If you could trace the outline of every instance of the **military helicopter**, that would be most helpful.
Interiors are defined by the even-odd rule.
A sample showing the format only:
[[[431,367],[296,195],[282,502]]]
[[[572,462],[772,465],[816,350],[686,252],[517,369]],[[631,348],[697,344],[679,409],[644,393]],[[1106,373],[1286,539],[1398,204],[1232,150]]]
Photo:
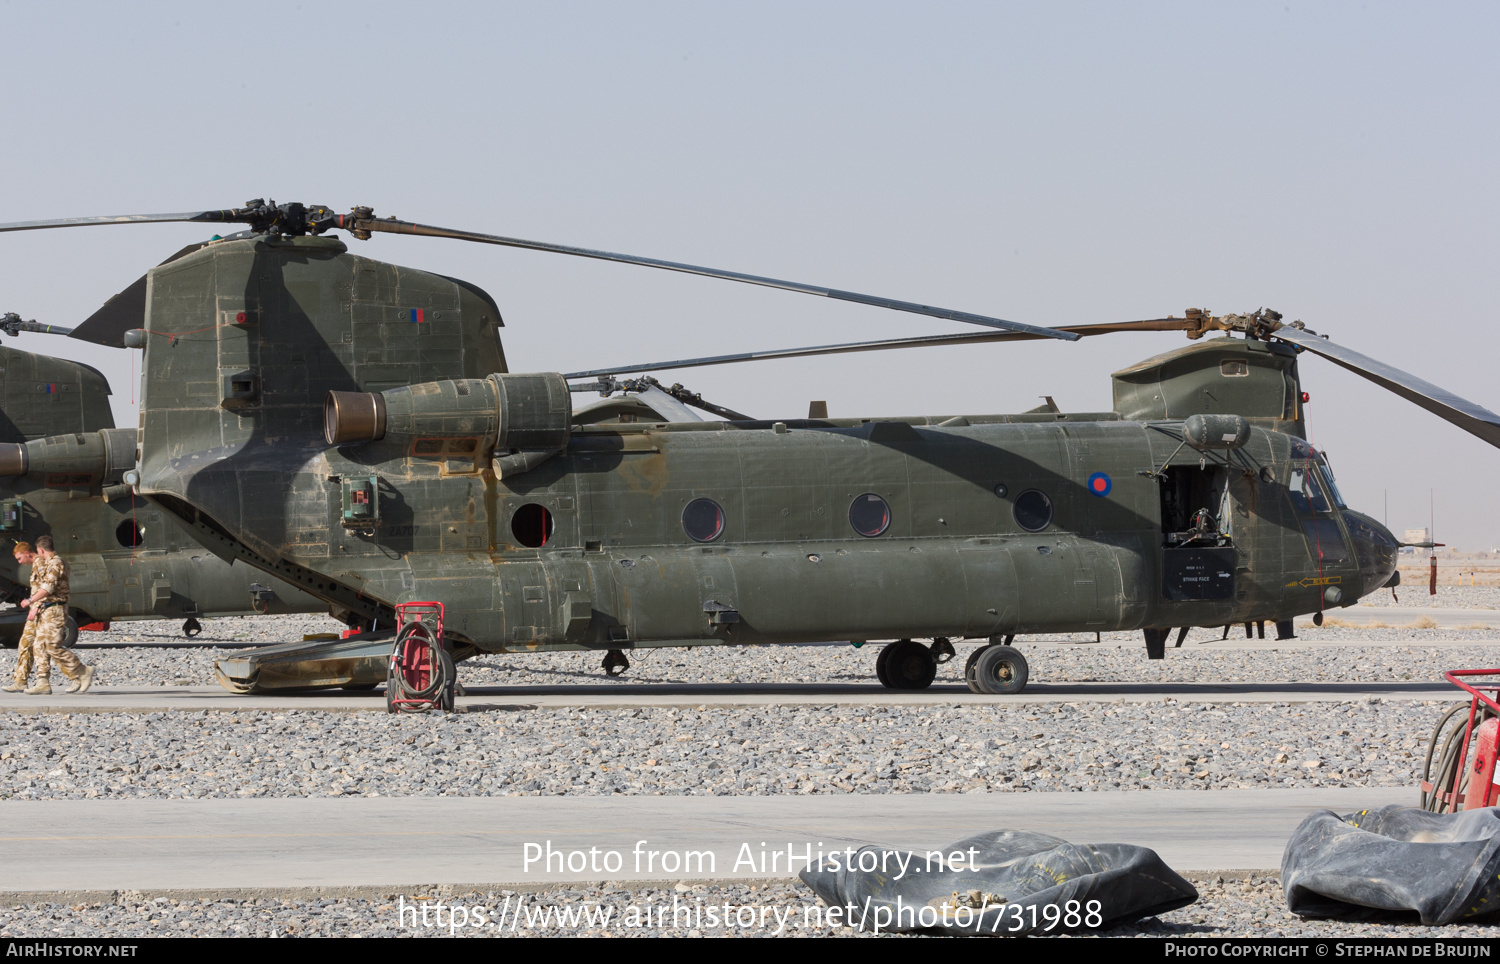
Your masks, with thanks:
[[[1309,350],[1367,377],[1494,444],[1500,444],[1500,417],[1264,311],[1049,329],[953,310],[671,262],[378,218],[366,207],[341,216],[324,207],[256,202],[234,210],[0,224],[0,232],[97,224],[178,221],[246,223],[249,230],[168,259],[73,334],[144,349],[139,462],[123,479],[226,560],[242,560],[319,596],[352,627],[387,622],[400,602],[437,599],[447,606],[448,647],[456,660],[481,652],[604,651],[607,671],[621,671],[636,647],[890,639],[875,661],[881,683],[896,690],[927,687],[958,637],[987,641],[969,659],[964,678],[977,693],[1018,693],[1030,677],[1017,635],[1141,629],[1149,658],[1162,658],[1171,629],[1275,621],[1346,605],[1395,580],[1397,540],[1377,522],[1343,504],[1324,458],[1306,442],[1298,353]],[[499,342],[500,312],[489,295],[469,283],[355,256],[329,230],[364,239],[381,232],[452,238],[629,263],[792,290],[985,326],[990,332],[834,345],[573,373],[510,373]],[[704,421],[642,416],[649,383],[595,420],[573,413],[570,391],[630,389],[615,374],[747,359],[1042,337],[1063,339],[1130,330],[1183,330],[1195,343],[1115,373],[1113,411],[887,418]],[[23,456],[15,445],[0,460],[13,467]],[[54,457],[33,441],[25,458]]]
[[[44,474],[8,479],[0,487],[0,535],[29,540],[50,532],[70,564],[71,584],[67,643],[73,642],[80,628],[104,631],[114,620],[183,619],[183,634],[192,638],[202,631],[199,617],[278,612],[314,612],[327,608],[321,601],[278,580],[241,566],[237,570],[197,546],[175,521],[119,483],[119,475],[135,463],[134,431],[114,429],[108,382],[101,373],[87,365],[0,345],[0,440],[16,445],[53,436],[80,435],[103,440],[101,466],[64,466]],[[0,598],[13,603],[27,595],[25,574],[8,551],[0,551]],[[67,335],[71,329],[27,321],[10,312],[0,315],[0,330],[15,337],[23,331]],[[24,628],[25,610],[17,608],[0,614],[0,641],[14,648]]]

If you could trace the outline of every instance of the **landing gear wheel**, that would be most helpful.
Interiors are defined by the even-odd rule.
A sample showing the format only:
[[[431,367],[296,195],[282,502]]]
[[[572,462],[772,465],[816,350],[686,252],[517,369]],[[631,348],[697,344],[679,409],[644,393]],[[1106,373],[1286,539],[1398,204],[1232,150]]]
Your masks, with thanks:
[[[1005,645],[991,644],[981,649],[972,657],[966,679],[971,690],[978,693],[994,695],[1015,694],[1023,690],[1029,678],[1029,667],[1024,657],[1018,650]]]
[[[930,649],[936,663],[940,665],[950,661],[956,656],[956,652],[948,637],[938,637],[933,640]]]
[[[979,647],[970,653],[966,661],[964,673],[964,679],[969,684],[971,689],[974,689],[973,682],[973,668],[980,655],[986,647]]]
[[[885,668],[886,684],[889,688],[908,691],[925,689],[930,686],[936,675],[937,663],[931,650],[927,647],[909,640],[900,640],[886,648],[886,663]]]
[[[623,674],[629,667],[629,661],[621,650],[616,649],[608,651],[602,662],[602,668],[609,677],[617,677]]]
[[[203,627],[199,621],[194,617],[190,617],[184,621],[182,628],[182,633],[189,638],[194,637],[201,633]]]
[[[79,632],[78,622],[70,612],[65,619],[65,625],[63,643],[64,646],[71,649],[75,644],[77,640]]]
[[[887,688],[892,687],[887,671],[889,656],[893,648],[900,644],[892,643],[882,647],[877,655],[875,666],[876,676],[881,685]]]

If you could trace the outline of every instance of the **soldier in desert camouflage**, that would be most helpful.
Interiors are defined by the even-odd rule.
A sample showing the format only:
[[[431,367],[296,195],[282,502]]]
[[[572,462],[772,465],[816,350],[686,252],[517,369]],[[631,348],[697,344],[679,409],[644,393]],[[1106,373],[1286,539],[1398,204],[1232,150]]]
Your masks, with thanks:
[[[34,621],[28,619],[18,645],[16,666],[11,684],[0,687],[0,691],[15,693],[23,692],[29,685],[29,678],[34,663],[33,648],[36,626]],[[30,565],[36,558],[35,550],[29,542],[19,539],[12,550],[19,565]]]
[[[18,655],[15,685],[3,688],[14,693],[24,682],[28,663],[34,658],[37,676],[36,683],[23,691],[29,695],[51,694],[50,673],[51,663],[55,661],[63,674],[73,681],[67,692],[86,692],[92,685],[94,669],[81,663],[76,656],[62,644],[66,630],[67,602],[69,594],[69,577],[67,563],[55,553],[51,536],[43,535],[36,540],[36,552],[22,551],[31,548],[23,542],[16,545],[15,554],[19,563],[32,565],[30,581],[31,594],[19,604],[30,608]]]

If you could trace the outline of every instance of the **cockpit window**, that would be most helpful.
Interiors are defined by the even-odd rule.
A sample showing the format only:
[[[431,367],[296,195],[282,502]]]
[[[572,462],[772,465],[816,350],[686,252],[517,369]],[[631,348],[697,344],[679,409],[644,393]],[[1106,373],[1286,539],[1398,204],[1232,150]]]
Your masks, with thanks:
[[[1298,512],[1330,512],[1331,508],[1318,481],[1316,473],[1313,469],[1312,463],[1304,463],[1299,465],[1293,465],[1288,487],[1294,506]]]
[[[1289,439],[1290,447],[1289,457],[1294,461],[1303,461],[1314,458],[1317,454],[1315,449],[1303,439],[1294,436]]]
[[[1319,472],[1329,492],[1332,496],[1335,504],[1341,509],[1346,509],[1347,505],[1337,486],[1330,466],[1325,455],[1320,454],[1318,458]]]

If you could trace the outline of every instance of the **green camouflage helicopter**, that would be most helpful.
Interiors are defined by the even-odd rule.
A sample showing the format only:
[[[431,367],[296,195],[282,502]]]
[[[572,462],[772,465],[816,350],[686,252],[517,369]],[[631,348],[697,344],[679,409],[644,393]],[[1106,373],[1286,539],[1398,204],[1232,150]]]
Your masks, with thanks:
[[[244,566],[235,568],[197,546],[179,525],[119,482],[119,474],[135,465],[134,431],[114,429],[107,379],[91,366],[0,345],[0,441],[15,444],[78,433],[104,443],[104,467],[72,471],[67,466],[44,474],[8,479],[0,487],[0,533],[14,541],[51,533],[70,565],[69,645],[81,628],[106,630],[113,620],[182,619],[184,635],[195,636],[201,631],[200,616],[245,615],[254,612],[312,612],[327,609],[318,599]],[[7,549],[0,549],[0,598],[13,603],[27,595],[26,572]],[[71,329],[22,320],[17,314],[0,314],[0,331],[15,336],[25,331],[67,335]],[[0,613],[0,641],[14,648],[24,627],[25,611],[18,608]]]
[[[1288,636],[1292,617],[1352,603],[1395,580],[1397,540],[1377,521],[1344,505],[1324,459],[1305,440],[1298,352],[1319,353],[1499,446],[1500,416],[1264,312],[1047,329],[956,311],[701,267],[443,228],[295,204],[251,202],[239,210],[0,224],[0,232],[96,224],[177,221],[246,223],[248,231],[192,249],[157,267],[88,321],[73,336],[145,349],[138,462],[123,479],[225,560],[241,560],[321,598],[351,627],[389,626],[396,604],[423,599],[446,604],[448,649],[456,660],[481,652],[603,651],[608,672],[622,671],[632,648],[887,639],[875,662],[880,682],[896,690],[925,688],[957,638],[982,639],[964,674],[977,693],[1018,693],[1030,675],[1018,634],[1142,630],[1150,658],[1161,658],[1171,629],[1272,621]],[[991,331],[724,356],[574,373],[510,373],[498,339],[501,316],[492,298],[470,283],[351,255],[331,228],[364,239],[381,232],[452,238],[631,263],[768,286],[987,326]],[[1194,343],[1114,374],[1114,410],[866,419],[696,420],[671,408],[696,396],[616,374],[763,358],[1041,337],[1065,339],[1128,330],[1183,330]],[[100,458],[98,443],[64,440],[0,448],[0,473],[49,471],[53,459]],[[255,660],[220,661],[227,686],[266,688]],[[571,391],[636,392],[575,414]],[[345,679],[378,682],[376,663],[346,651]],[[338,652],[296,653],[327,677]]]

